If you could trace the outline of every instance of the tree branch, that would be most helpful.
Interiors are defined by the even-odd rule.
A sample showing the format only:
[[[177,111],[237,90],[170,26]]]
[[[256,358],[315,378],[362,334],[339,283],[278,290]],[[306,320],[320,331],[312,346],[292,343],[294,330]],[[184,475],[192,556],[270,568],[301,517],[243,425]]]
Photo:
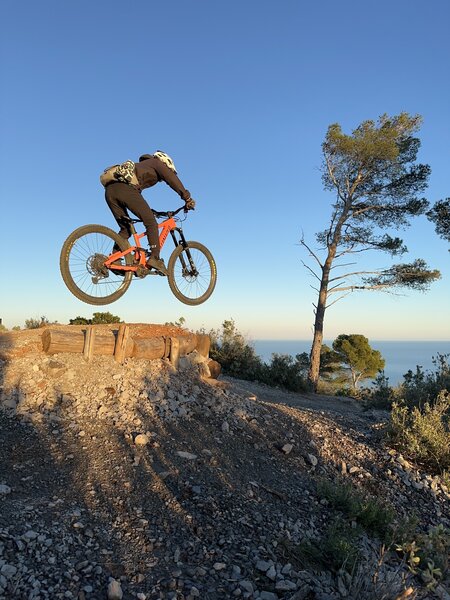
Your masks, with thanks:
[[[354,276],[359,275],[367,275],[372,274],[379,275],[383,272],[381,270],[378,270],[374,271],[361,271],[348,273],[328,279],[330,283],[334,281],[345,279],[345,278]]]
[[[338,298],[337,298],[330,303],[326,305],[326,309],[330,308],[331,306],[348,295],[350,294],[350,292],[346,292],[348,293],[344,294]]]
[[[322,269],[323,265],[317,256],[306,243],[304,240],[304,238],[303,237],[300,241],[301,245],[302,245],[307,249],[310,254],[317,262]]]
[[[331,291],[338,287],[341,284],[336,284],[336,285],[329,287],[327,291],[327,295],[329,293],[331,293]]]
[[[336,268],[342,268],[346,266],[350,266],[358,263],[354,262],[350,262],[352,263],[346,263],[339,265],[332,265],[330,269],[330,271]],[[337,253],[336,256],[338,256]]]
[[[301,261],[304,267],[308,270],[309,270],[312,275],[320,282],[321,280],[321,278],[315,273],[313,269],[302,260],[303,261]]]
[[[349,191],[349,196],[350,198],[354,196],[356,189],[363,178],[362,175],[361,170],[359,167],[357,176],[353,184],[351,189]]]
[[[352,292],[356,290],[387,290],[392,287],[392,284],[387,283],[385,284],[363,285],[357,286],[359,285],[353,285],[339,288],[339,287],[332,289],[328,294],[346,291],[348,290]],[[395,295],[405,295],[393,292],[391,292]]]
[[[333,170],[331,166],[331,161],[330,161],[328,156],[326,154],[325,157],[328,173],[336,189],[338,195],[341,200],[345,203],[346,201],[345,197],[341,193],[339,184],[335,177]]]

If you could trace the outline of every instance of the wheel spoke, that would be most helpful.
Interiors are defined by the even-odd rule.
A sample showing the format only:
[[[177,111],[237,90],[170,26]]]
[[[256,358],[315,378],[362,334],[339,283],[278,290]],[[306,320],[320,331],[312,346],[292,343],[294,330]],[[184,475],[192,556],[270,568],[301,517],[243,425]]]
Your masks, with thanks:
[[[132,277],[132,273],[125,273],[123,277],[115,274],[104,266],[104,262],[110,254],[114,245],[118,243],[117,235],[106,227],[93,225],[83,227],[72,233],[64,244],[60,259],[61,270],[65,283],[76,296],[86,302],[94,304],[106,304],[119,298],[129,287]],[[122,265],[126,264],[122,258]]]
[[[183,249],[180,245],[174,252],[170,261],[170,271],[169,284],[176,297],[183,302],[194,305],[204,302],[211,294],[214,288],[216,279],[216,270],[214,261],[209,251],[203,246],[196,242],[188,242],[188,249]],[[189,260],[188,252],[192,260]]]

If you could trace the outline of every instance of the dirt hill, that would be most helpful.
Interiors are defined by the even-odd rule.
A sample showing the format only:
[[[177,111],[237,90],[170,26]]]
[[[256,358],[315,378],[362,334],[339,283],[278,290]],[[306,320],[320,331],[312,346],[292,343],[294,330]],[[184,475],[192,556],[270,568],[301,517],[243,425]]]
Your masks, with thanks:
[[[419,470],[381,443],[386,414],[364,412],[351,400],[299,395],[229,378],[205,379],[207,360],[195,351],[180,359],[177,370],[167,359],[149,360],[127,358],[121,365],[108,356],[95,356],[88,363],[81,354],[46,355],[42,350],[39,330],[9,334],[0,338],[0,433],[2,441],[0,467],[0,598],[41,599],[220,599],[301,600],[351,598],[448,598],[443,581],[430,592],[421,580],[412,576],[396,552],[382,552],[381,529],[361,522],[334,501],[333,491],[351,489],[391,508],[393,522],[400,522],[414,511],[424,532],[429,526],[450,525],[449,493],[439,480]],[[336,523],[344,525],[349,547],[342,548],[343,536],[329,533]],[[153,335],[183,335],[179,329],[154,326]],[[319,547],[323,555],[312,556]]]

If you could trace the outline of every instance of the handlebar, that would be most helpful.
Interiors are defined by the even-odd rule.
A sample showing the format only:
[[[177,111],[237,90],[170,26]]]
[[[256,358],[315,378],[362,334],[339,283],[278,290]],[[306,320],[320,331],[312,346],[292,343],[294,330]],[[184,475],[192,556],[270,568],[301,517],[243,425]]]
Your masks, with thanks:
[[[174,216],[183,210],[187,213],[189,209],[186,209],[185,205],[184,205],[173,211],[171,211],[163,212],[152,209],[152,211],[156,218],[164,218],[162,217],[170,218]]]
[[[169,218],[173,217],[183,210],[186,214],[189,209],[184,205],[173,211],[161,212],[163,211],[158,211],[151,209],[153,213],[156,218]],[[125,216],[120,219],[124,222],[131,223],[141,223],[143,220],[132,218],[128,216]]]

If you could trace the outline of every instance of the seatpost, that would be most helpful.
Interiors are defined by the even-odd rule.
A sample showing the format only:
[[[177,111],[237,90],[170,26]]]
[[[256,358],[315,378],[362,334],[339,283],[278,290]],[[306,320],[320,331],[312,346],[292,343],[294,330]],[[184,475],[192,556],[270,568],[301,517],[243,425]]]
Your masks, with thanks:
[[[136,235],[136,230],[133,222],[131,220],[129,224],[132,235]]]

